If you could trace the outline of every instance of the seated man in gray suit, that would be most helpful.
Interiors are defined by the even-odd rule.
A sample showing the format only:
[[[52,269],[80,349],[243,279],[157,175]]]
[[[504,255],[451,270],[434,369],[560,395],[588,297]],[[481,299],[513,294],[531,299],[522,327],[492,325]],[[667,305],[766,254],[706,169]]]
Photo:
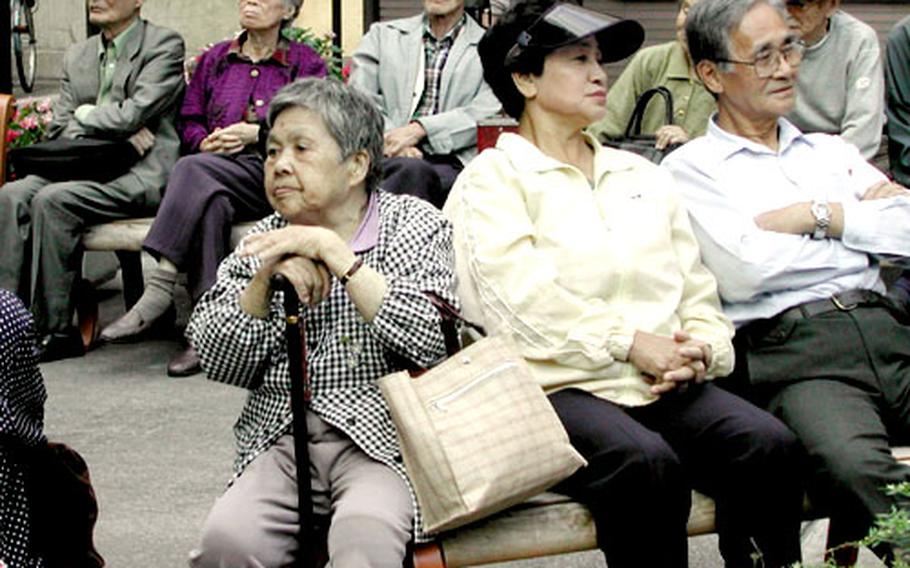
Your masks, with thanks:
[[[169,172],[178,157],[179,141],[173,121],[183,89],[184,42],[178,33],[149,23],[139,18],[143,0],[89,0],[89,21],[100,28],[102,33],[70,47],[64,56],[62,85],[48,132],[50,138],[69,139],[91,137],[128,139],[141,157],[129,172],[107,183],[77,180],[53,183],[37,174],[9,183],[0,190],[0,287],[20,292],[36,316],[44,361],[80,355],[85,351],[72,322],[72,294],[81,264],[80,236],[84,227],[113,219],[153,215]]]
[[[788,25],[782,0],[702,0],[691,10],[685,27],[690,52],[702,82],[717,98],[718,107],[706,135],[683,146],[661,162],[674,175],[688,209],[706,266],[716,275],[724,310],[736,326],[736,367],[726,385],[740,388],[783,420],[797,434],[808,453],[807,470],[811,501],[831,515],[834,541],[843,542],[862,538],[878,514],[888,513],[893,506],[910,510],[906,500],[883,491],[886,484],[910,481],[910,468],[895,461],[888,444],[910,439],[910,320],[887,296],[878,270],[881,257],[910,257],[910,193],[867,163],[855,146],[834,135],[803,133],[784,117],[795,105],[797,75],[806,46]]]
[[[385,155],[383,188],[391,192],[415,194],[441,207],[457,174],[476,152],[476,121],[499,112],[500,104],[485,81],[476,46],[485,31],[465,13],[463,0],[424,0],[424,13],[413,17],[373,24],[353,56],[350,83],[373,98],[385,118]]]

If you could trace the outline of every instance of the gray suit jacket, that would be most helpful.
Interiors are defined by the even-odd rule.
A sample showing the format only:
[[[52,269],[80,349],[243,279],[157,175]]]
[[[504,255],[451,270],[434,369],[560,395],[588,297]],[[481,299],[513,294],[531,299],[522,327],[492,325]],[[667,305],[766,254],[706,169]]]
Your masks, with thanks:
[[[49,138],[75,138],[79,137],[126,138],[146,126],[155,136],[154,146],[128,173],[112,182],[138,199],[144,198],[149,205],[158,203],[169,173],[178,158],[180,143],[174,122],[185,85],[183,74],[184,43],[178,32],[143,21],[139,22],[141,32],[134,35],[118,57],[110,93],[110,102],[96,107],[81,124],[74,116],[75,109],[84,104],[95,104],[100,87],[99,54],[101,47],[100,34],[70,47],[65,54],[60,95],[54,106],[54,119],[48,129]]]
[[[353,55],[350,83],[373,98],[384,115],[386,131],[408,124],[423,92],[424,82],[423,14],[418,16],[373,24]],[[466,23],[456,39],[443,69],[440,86],[440,114],[420,118],[420,122],[427,132],[427,143],[432,154],[444,154],[457,153],[462,162],[467,163],[476,153],[476,120],[497,114],[501,105],[483,78],[483,70],[477,51],[477,45],[485,30],[468,16]]]

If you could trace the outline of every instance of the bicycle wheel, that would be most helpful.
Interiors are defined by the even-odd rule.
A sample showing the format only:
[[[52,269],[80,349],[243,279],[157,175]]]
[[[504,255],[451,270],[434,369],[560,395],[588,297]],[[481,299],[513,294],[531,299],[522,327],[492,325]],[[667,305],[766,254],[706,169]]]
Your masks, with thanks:
[[[32,92],[34,86],[37,70],[37,46],[35,34],[35,28],[32,10],[24,2],[16,2],[13,7],[16,11],[13,17],[13,48],[15,56],[17,72],[20,84],[26,92]]]

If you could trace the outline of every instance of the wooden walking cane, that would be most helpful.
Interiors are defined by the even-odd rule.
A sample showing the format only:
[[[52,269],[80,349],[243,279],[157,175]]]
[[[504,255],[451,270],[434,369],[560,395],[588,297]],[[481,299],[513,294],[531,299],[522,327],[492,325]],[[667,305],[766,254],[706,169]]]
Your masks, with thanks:
[[[299,318],[299,300],[296,290],[291,282],[280,273],[272,277],[273,287],[284,292],[284,305],[286,321],[285,330],[289,362],[291,390],[291,406],[298,493],[298,504],[300,527],[298,536],[299,554],[295,567],[303,568],[316,568],[317,564],[315,543],[316,533],[314,526],[314,519],[308,447],[308,430],[306,420],[306,412],[311,396],[311,392],[306,363],[305,325]]]

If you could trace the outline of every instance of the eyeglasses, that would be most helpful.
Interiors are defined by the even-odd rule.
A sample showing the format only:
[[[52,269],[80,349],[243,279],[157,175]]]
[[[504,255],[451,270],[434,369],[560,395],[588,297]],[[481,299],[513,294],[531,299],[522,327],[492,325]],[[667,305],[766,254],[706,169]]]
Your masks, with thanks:
[[[791,67],[796,67],[800,65],[803,59],[805,48],[805,43],[800,40],[794,39],[785,42],[780,48],[767,51],[759,55],[753,61],[747,61],[728,59],[717,59],[716,62],[735,63],[752,66],[758,78],[769,78],[779,69],[781,58]]]

